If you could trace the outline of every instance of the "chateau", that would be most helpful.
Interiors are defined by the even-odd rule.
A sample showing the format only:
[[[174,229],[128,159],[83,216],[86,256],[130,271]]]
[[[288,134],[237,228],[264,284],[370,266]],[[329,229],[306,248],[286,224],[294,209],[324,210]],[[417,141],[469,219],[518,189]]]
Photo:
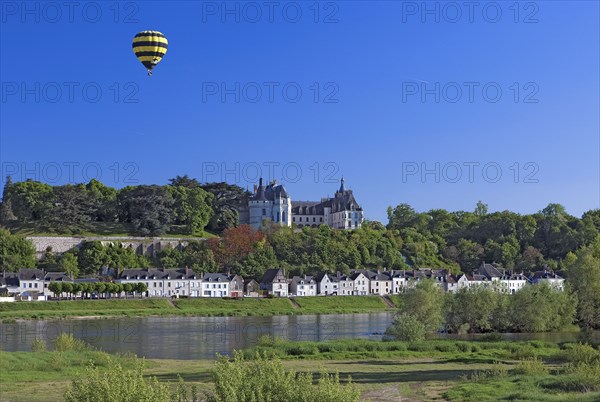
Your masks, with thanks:
[[[361,227],[364,218],[362,209],[355,199],[352,191],[345,188],[344,180],[342,177],[340,188],[336,192],[333,198],[323,198],[319,201],[299,201],[293,202],[283,185],[278,185],[275,180],[265,186],[261,177],[258,186],[254,185],[254,191],[248,201],[248,215],[240,213],[240,223],[248,223],[255,228],[259,228],[264,220],[269,220],[282,226],[294,226],[301,228],[305,226],[316,227],[322,224],[338,229],[356,229]]]

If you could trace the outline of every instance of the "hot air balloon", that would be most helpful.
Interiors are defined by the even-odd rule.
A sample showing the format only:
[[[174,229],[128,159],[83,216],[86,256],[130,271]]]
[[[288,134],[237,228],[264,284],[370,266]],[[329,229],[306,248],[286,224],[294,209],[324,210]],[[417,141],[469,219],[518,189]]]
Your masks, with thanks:
[[[148,76],[152,76],[152,70],[162,59],[167,52],[168,42],[165,36],[161,32],[155,31],[142,31],[135,35],[132,45],[133,49],[136,56],[148,70]]]

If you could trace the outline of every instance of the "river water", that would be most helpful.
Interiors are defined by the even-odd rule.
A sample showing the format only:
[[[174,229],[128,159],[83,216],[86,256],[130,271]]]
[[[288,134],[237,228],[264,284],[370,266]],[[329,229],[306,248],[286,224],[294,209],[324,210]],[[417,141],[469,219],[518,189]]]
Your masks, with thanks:
[[[50,348],[54,339],[62,332],[71,333],[98,349],[110,352],[133,352],[139,356],[150,358],[185,359],[207,359],[214,358],[216,353],[230,353],[234,350],[255,346],[261,335],[270,335],[291,340],[316,340],[320,341],[345,338],[379,339],[394,317],[392,313],[364,314],[300,315],[293,316],[249,317],[160,317],[54,320],[23,321],[14,323],[1,324],[0,349],[7,351],[30,351],[32,342],[36,338],[45,340]]]
[[[261,335],[269,335],[291,340],[306,340],[321,341],[345,338],[355,338],[380,340],[383,333],[393,319],[393,313],[311,315],[257,317],[157,317],[88,319],[42,320],[0,324],[0,349],[7,351],[30,351],[32,342],[36,338],[45,340],[50,348],[54,339],[62,332],[71,333],[96,348],[109,352],[132,352],[139,356],[150,358],[181,359],[213,359],[217,353],[230,354],[235,350],[255,346]],[[518,340],[540,340],[556,342],[575,342],[579,340],[579,333],[555,333],[503,334],[503,338]],[[477,339],[481,334],[463,336],[443,335],[438,336],[456,339]],[[600,331],[595,331],[592,335],[593,340],[600,343]]]

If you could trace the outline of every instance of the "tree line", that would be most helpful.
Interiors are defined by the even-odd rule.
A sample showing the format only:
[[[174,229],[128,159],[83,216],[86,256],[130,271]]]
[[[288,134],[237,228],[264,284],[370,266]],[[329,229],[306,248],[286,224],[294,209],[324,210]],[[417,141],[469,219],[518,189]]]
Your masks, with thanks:
[[[247,192],[238,186],[225,183],[210,183],[200,184],[197,180],[184,176],[178,176],[170,180],[168,185],[146,185],[130,186],[120,189],[109,187],[94,179],[86,184],[73,184],[54,186],[34,180],[13,183],[9,175],[6,180],[0,205],[0,224],[13,228],[19,228],[32,226],[38,231],[61,234],[74,234],[91,233],[114,230],[125,230],[127,234],[145,236],[158,236],[170,233],[184,235],[201,236],[205,229],[220,234],[225,228],[238,226],[238,208],[247,196]]]
[[[61,294],[67,294],[68,298],[75,298],[79,295],[83,298],[90,298],[94,294],[100,297],[108,298],[114,295],[119,295],[124,294],[127,299],[127,295],[136,293],[143,295],[148,289],[146,284],[141,282],[137,283],[124,283],[102,282],[63,282],[55,281],[48,284],[48,289],[53,292],[55,297],[61,298]]]
[[[565,273],[568,279],[564,292],[544,283],[524,287],[513,295],[506,294],[491,287],[462,288],[455,293],[444,294],[432,280],[426,280],[417,284],[416,288],[400,296],[400,307],[394,322],[387,332],[388,335],[401,340],[416,340],[423,339],[427,333],[433,333],[443,330],[454,333],[517,332],[542,332],[566,330],[575,323],[583,329],[600,329],[600,235],[590,245],[580,248],[577,252],[568,254],[565,260]]]

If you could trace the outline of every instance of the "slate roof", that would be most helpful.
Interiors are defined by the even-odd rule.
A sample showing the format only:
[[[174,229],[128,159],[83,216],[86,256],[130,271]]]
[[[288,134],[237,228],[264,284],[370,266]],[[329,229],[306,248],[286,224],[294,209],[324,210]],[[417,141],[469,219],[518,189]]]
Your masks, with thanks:
[[[19,278],[17,273],[9,272],[5,273],[0,273],[0,287],[9,286],[14,287],[18,287],[20,283],[19,282]]]
[[[312,276],[302,275],[304,276],[293,276],[291,282],[294,283],[299,283],[303,280],[306,284],[316,283],[315,278]]]
[[[273,283],[279,274],[283,275],[283,271],[280,269],[274,268],[272,269],[267,269],[260,281],[260,283]]]
[[[47,272],[44,279],[46,281],[70,282],[73,282],[69,276],[65,273],[63,272]]]
[[[169,278],[170,279],[193,279],[195,276],[198,277],[194,271],[189,268],[186,276],[186,268],[170,269],[158,269],[147,268],[143,269],[124,269],[118,279],[126,279],[128,276],[130,280],[135,279],[155,279],[160,280]]]
[[[41,280],[44,278],[44,274],[42,270],[36,269],[20,269],[18,273],[18,276],[19,280]]]
[[[482,263],[480,267],[478,268],[477,272],[479,275],[483,275],[489,279],[495,278],[499,278],[503,276],[504,272],[500,270],[495,266],[492,264]]]
[[[262,177],[259,180],[259,185],[256,190],[256,191],[250,198],[250,200],[255,201],[273,201],[280,198],[290,198],[284,186],[282,185],[277,185],[275,181],[272,182],[266,186],[264,186]]]
[[[226,275],[222,273],[205,273],[202,277],[203,282],[204,281],[211,282],[230,282],[230,278]]]
[[[530,275],[530,279],[532,280],[547,279],[563,279],[560,275],[556,274],[551,271],[543,270],[545,271],[537,271]]]

